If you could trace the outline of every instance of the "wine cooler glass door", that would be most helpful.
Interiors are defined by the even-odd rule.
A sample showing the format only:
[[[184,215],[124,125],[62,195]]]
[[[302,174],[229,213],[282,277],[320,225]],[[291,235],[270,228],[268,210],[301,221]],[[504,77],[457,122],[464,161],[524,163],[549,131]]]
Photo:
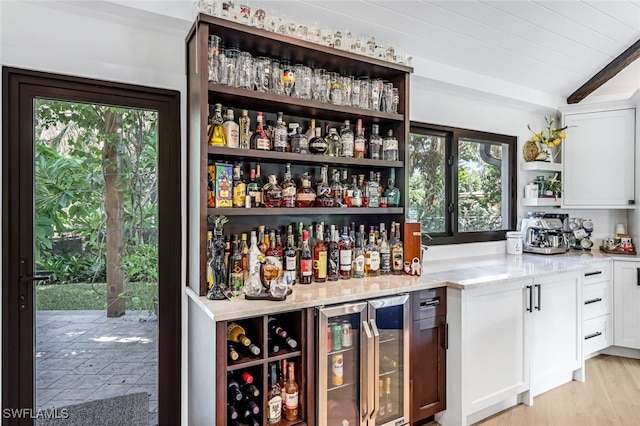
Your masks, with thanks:
[[[376,362],[373,369],[373,381],[371,385],[374,391],[374,412],[372,419],[377,426],[403,424],[409,420],[409,399],[408,395],[409,379],[409,366],[408,362],[409,350],[408,340],[409,330],[408,326],[409,314],[409,295],[403,295],[369,301],[369,321],[375,337],[375,354],[374,358]]]
[[[319,426],[366,425],[372,410],[373,396],[368,390],[369,386],[367,373],[373,366],[373,358],[368,356],[373,349],[373,336],[366,315],[367,303],[359,303],[318,309],[318,411],[318,422]]]

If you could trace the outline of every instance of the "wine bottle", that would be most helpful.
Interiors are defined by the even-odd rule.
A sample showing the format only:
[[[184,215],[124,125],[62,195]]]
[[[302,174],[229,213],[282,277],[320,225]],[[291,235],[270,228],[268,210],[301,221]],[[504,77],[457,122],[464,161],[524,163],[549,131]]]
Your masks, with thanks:
[[[227,406],[228,418],[234,420],[238,418],[239,416],[239,414],[237,410],[233,405],[229,404]]]
[[[287,381],[285,385],[285,416],[287,420],[296,420],[298,417],[298,410],[299,390],[298,385],[295,380],[294,367],[294,363],[290,363],[287,365],[288,371],[288,376]]]
[[[255,398],[259,397],[260,393],[259,389],[253,384],[249,384],[249,385],[244,387],[243,392],[244,395],[249,396]]]
[[[227,336],[227,340],[236,343],[240,343],[243,345],[248,347],[251,343],[251,341],[247,336],[246,338],[246,333],[243,327],[236,323],[232,322],[228,323]]]
[[[229,378],[227,387],[228,387],[229,400],[232,401],[240,401],[244,398],[240,390],[240,387],[237,381],[233,378]]]
[[[281,349],[279,344],[275,338],[270,335],[268,338],[268,340],[270,351],[273,354],[277,354]]]
[[[249,385],[253,383],[254,379],[252,375],[247,371],[243,371],[242,373],[241,371],[240,377],[243,383],[247,385]]]
[[[228,353],[229,357],[232,361],[236,361],[239,357],[239,354],[235,349],[232,344],[228,344]]]

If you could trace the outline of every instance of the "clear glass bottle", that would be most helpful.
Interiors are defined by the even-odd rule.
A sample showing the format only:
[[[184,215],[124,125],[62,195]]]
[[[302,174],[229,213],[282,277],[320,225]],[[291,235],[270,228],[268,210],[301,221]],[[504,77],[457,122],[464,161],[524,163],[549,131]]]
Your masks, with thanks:
[[[234,120],[234,113],[233,109],[229,108],[227,110],[223,124],[226,146],[230,148],[239,148],[239,138],[240,134],[239,130],[239,126]]]
[[[248,255],[249,247],[247,243],[247,234],[242,232],[241,236],[239,248],[242,257],[243,277],[243,281],[247,280],[249,271],[248,266]]]
[[[276,174],[271,174],[273,175],[269,175],[269,182],[265,184],[262,190],[262,197],[264,205],[269,208],[281,207],[282,197],[282,190],[278,183]]]
[[[328,145],[324,138],[321,135],[321,131],[320,127],[315,127],[315,136],[309,140],[309,149],[312,154],[322,155],[326,155]]]
[[[311,187],[311,183],[310,176],[306,173],[304,173],[301,179],[301,186],[297,189],[295,202],[297,207],[313,207],[315,203],[316,199],[316,193]]]
[[[344,204],[344,200],[343,187],[341,183],[339,178],[339,174],[338,170],[334,170],[332,177],[332,182],[330,186],[330,191],[331,189],[330,195],[333,200],[336,207],[342,207]]]
[[[327,248],[327,255],[328,259],[327,268],[327,279],[330,281],[337,281],[339,278],[340,263],[339,256],[338,232],[335,228],[335,225],[331,225],[330,228],[331,240]]]
[[[269,246],[267,242],[266,240],[265,242],[265,226],[261,224],[258,228],[258,241],[257,239],[259,251],[264,255]]]
[[[232,207],[239,208],[244,208],[246,199],[246,183],[241,175],[241,168],[240,164],[236,164],[233,169],[233,173],[232,184],[233,188],[232,193]]]
[[[229,286],[231,293],[235,296],[242,294],[244,281],[243,280],[243,273],[242,256],[239,250],[239,243],[238,236],[236,233],[233,237],[232,250],[229,260]]]
[[[345,120],[344,126],[340,132],[340,143],[342,148],[342,152],[340,156],[351,158],[354,157],[354,134],[350,127],[350,123],[349,120]]]
[[[342,147],[341,143],[340,136],[335,128],[330,128],[328,133],[325,138],[327,144],[327,148],[326,155],[336,157],[342,156]]]
[[[395,223],[395,229],[392,229],[394,237],[393,238],[393,243],[391,244],[392,266],[392,271],[393,275],[402,275],[404,266],[404,251],[403,244],[400,238],[400,223]]]
[[[364,242],[361,234],[359,232],[356,236],[355,245],[353,251],[353,263],[352,278],[363,278],[365,275],[365,261]]]
[[[298,282],[301,284],[311,284],[313,275],[313,257],[309,245],[309,234],[307,230],[303,230],[302,247],[300,253],[300,266],[298,278]]]
[[[262,291],[263,287],[260,278],[260,260],[262,255],[257,245],[257,239],[255,231],[251,231],[250,244],[247,255],[248,273],[244,283],[243,290],[244,294],[252,296],[259,295]]]
[[[388,185],[385,191],[384,190],[384,195],[387,200],[387,205],[390,207],[395,207],[399,206],[400,202],[400,192],[399,188],[395,187],[395,169],[392,168],[389,173]]]
[[[383,160],[394,161],[398,161],[399,156],[398,149],[398,142],[397,138],[393,134],[393,130],[389,129],[387,133],[387,137],[383,141],[382,145],[383,155]]]
[[[375,124],[372,127],[372,131],[371,135],[369,139],[369,158],[374,159],[381,159],[382,142],[382,138],[379,134],[379,125]]]
[[[380,199],[379,188],[379,184],[376,180],[375,175],[372,170],[370,173],[370,179],[367,186],[368,188],[368,208],[378,208]]]
[[[357,182],[355,176],[353,178],[353,192],[350,203],[352,207],[363,207],[363,190],[362,190],[364,179],[364,174],[359,174]]]
[[[239,149],[250,149],[250,141],[252,134],[250,128],[250,123],[251,121],[248,115],[248,110],[242,110],[242,114],[239,120]]]
[[[250,181],[246,187],[246,192],[249,196],[251,205],[249,206],[252,208],[262,207],[262,189],[258,183],[256,179],[256,170],[252,168],[250,171]]]
[[[381,229],[381,238],[379,247],[380,257],[380,275],[387,275],[391,274],[392,270],[391,261],[391,253],[389,245],[387,238],[387,234],[385,230]]]
[[[305,154],[309,154],[309,147],[308,140],[306,134],[302,133],[300,127],[298,123],[289,123],[290,135],[290,140],[291,152]]]
[[[263,126],[263,117],[262,112],[258,112],[256,120],[256,128],[250,140],[250,145],[251,149],[262,150],[271,150],[271,142]]]
[[[322,223],[317,225],[316,239],[316,243],[313,249],[313,274],[314,282],[326,282],[327,278],[327,248],[325,245],[323,238],[323,227]]]
[[[295,182],[292,178],[291,171],[291,167],[290,163],[286,163],[285,168],[285,176],[283,181],[281,185],[282,192],[281,197],[281,207],[296,207],[296,193],[297,187]]]
[[[222,105],[218,103],[215,105],[214,114],[211,119],[212,132],[211,137],[209,141],[209,145],[216,146],[226,146],[225,131],[223,125],[224,120],[222,116]]]
[[[365,275],[368,277],[378,276],[380,273],[380,253],[376,242],[374,228],[373,226],[370,227],[368,243],[365,249]]]
[[[366,144],[366,139],[364,134],[364,130],[361,119],[357,119],[356,129],[354,143],[354,158],[365,158]]]
[[[292,421],[297,420],[298,416],[298,401],[299,397],[298,392],[298,385],[295,380],[294,363],[290,362],[287,366],[288,370],[288,378],[284,387],[285,391],[285,418]]]
[[[273,134],[273,143],[272,141],[273,150],[279,152],[287,152],[288,138],[287,130],[283,122],[283,113],[278,111],[276,123]]]
[[[310,141],[316,135],[315,130],[315,119],[312,119],[311,118],[309,127],[305,133],[306,136],[308,141]]]
[[[320,180],[317,185],[316,198],[315,205],[318,207],[332,207],[336,204],[331,194],[331,188],[329,184],[328,177],[328,166],[324,165],[321,168],[321,176]]]
[[[284,266],[283,264],[284,272],[284,277],[288,284],[293,285],[297,282],[297,254],[295,245],[294,245],[292,224],[287,226],[286,242],[286,246],[284,252]]]
[[[353,247],[352,241],[348,234],[347,226],[344,226],[342,234],[340,240],[338,244],[339,252],[339,275],[341,279],[347,279],[351,278]]]
[[[357,184],[356,180],[357,178],[354,174],[350,183],[345,179],[343,181],[343,190],[346,207],[352,207],[352,200],[355,188]],[[342,172],[346,173],[346,169]]]

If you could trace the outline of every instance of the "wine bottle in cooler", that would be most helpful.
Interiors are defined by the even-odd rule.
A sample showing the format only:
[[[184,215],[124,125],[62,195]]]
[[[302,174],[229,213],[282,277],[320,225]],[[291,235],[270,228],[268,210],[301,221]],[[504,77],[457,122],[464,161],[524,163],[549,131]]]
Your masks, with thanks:
[[[295,372],[293,363],[289,363],[287,366],[288,372],[288,377],[284,387],[285,393],[285,416],[287,420],[296,420],[298,416],[299,390],[298,385],[295,380]]]

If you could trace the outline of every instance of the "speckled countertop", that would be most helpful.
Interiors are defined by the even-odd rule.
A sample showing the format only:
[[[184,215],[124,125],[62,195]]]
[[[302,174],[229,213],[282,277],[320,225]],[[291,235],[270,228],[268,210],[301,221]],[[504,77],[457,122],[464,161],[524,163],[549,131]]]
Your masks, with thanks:
[[[638,256],[607,255],[595,250],[591,252],[577,252],[571,251],[565,254],[547,256],[543,255],[525,254],[521,256],[507,255],[492,255],[457,258],[439,261],[425,261],[422,277],[396,276],[386,276],[302,285],[298,284],[284,302],[264,301],[248,301],[241,297],[231,301],[213,301],[203,297],[199,297],[189,289],[188,294],[193,298],[217,321],[237,319],[322,305],[330,305],[443,286],[464,289],[510,281],[527,277],[551,275],[560,272],[584,269],[597,262],[608,262],[612,260],[640,260]]]

